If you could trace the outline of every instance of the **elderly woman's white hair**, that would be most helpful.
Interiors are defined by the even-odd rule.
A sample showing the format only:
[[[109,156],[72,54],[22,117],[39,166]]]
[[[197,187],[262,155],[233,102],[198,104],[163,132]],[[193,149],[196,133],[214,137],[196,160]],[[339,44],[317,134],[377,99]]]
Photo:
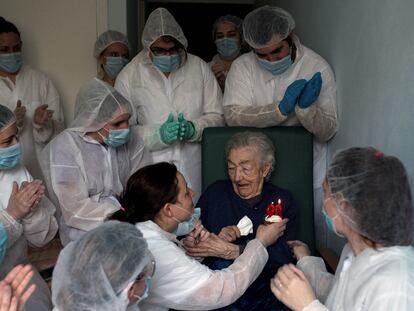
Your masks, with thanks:
[[[227,141],[225,147],[226,157],[228,158],[230,154],[231,150],[240,148],[245,147],[252,147],[256,148],[259,158],[260,164],[262,167],[266,164],[270,162],[271,166],[270,170],[265,180],[269,180],[275,164],[275,149],[273,144],[269,138],[264,134],[260,132],[253,132],[247,131],[235,134]]]
[[[109,221],[82,236],[80,239],[69,244],[64,248],[60,255],[53,274],[52,291],[52,300],[55,307],[60,311],[77,311],[81,310],[98,311],[125,311],[129,302],[127,295],[128,288],[151,260],[151,256],[146,242],[141,233],[134,225],[113,221]]]

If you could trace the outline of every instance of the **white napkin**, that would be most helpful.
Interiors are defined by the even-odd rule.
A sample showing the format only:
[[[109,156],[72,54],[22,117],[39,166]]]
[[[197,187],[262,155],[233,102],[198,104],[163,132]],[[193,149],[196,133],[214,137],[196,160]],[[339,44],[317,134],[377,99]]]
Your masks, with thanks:
[[[237,226],[240,231],[241,235],[242,236],[246,236],[251,233],[253,233],[253,225],[251,220],[248,216],[244,216],[238,223]]]

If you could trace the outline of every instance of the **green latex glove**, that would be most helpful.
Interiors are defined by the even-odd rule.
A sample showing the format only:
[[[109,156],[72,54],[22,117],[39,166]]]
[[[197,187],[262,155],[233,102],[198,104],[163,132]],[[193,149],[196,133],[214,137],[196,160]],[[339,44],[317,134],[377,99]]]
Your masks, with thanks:
[[[183,113],[179,113],[178,118],[178,122],[180,126],[179,131],[179,139],[182,140],[189,140],[195,137],[196,133],[196,130],[194,124],[190,121],[188,121],[184,118]]]
[[[172,113],[170,113],[167,119],[161,126],[159,132],[160,130],[160,135],[162,142],[166,144],[170,144],[177,140],[180,126],[179,122],[175,121],[174,122],[174,117]]]

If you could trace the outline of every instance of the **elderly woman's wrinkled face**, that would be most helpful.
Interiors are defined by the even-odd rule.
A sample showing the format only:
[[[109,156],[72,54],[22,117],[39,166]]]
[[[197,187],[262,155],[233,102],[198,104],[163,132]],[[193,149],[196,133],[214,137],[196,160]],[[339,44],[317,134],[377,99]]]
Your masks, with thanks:
[[[265,177],[266,177],[270,170],[272,164],[268,163],[261,166],[260,156],[256,148],[248,146],[249,147],[243,147],[231,150],[228,159],[228,173],[233,185],[234,191],[243,199],[250,199],[260,194],[262,190]]]

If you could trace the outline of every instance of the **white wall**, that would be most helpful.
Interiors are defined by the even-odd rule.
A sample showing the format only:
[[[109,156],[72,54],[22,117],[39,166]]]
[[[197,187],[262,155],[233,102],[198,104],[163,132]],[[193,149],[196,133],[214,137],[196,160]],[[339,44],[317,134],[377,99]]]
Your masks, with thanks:
[[[66,123],[70,122],[73,117],[73,109],[77,92],[79,88],[83,83],[96,75],[96,62],[92,55],[94,42],[99,34],[107,29],[107,0],[71,0],[67,1],[59,0],[1,0],[0,15],[12,22],[18,27],[22,37],[24,62],[46,73],[52,80],[60,93],[62,104],[64,108]]]
[[[353,146],[373,146],[388,154],[395,155],[401,159],[408,170],[411,186],[414,180],[414,89],[414,37],[412,33],[414,26],[414,1],[410,0],[378,1],[374,0],[279,0],[275,1],[260,1],[260,4],[268,3],[280,6],[291,12],[296,21],[296,32],[303,43],[323,56],[331,65],[335,73],[338,90],[338,103],[340,111],[340,126],[338,132],[330,144],[331,155],[337,149]]]

